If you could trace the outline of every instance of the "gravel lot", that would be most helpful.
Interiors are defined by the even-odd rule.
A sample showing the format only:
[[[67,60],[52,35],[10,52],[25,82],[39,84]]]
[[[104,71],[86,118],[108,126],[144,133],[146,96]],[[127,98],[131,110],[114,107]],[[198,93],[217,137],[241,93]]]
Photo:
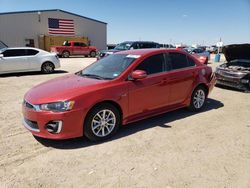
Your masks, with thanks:
[[[22,115],[21,110],[22,99],[26,91],[37,84],[56,77],[76,72],[95,60],[90,58],[71,58],[69,59],[61,59],[61,69],[54,74],[46,75],[38,73],[12,74],[0,77],[0,172],[0,187],[104,187],[176,187],[219,188],[224,187],[239,188],[250,188],[250,94],[215,87],[207,102],[207,106],[202,113],[195,114],[183,109],[172,112],[123,127],[113,139],[103,143],[95,144],[91,143],[84,138],[80,138],[62,141],[52,141],[41,139],[35,139],[21,124]],[[210,63],[213,68],[220,63]]]

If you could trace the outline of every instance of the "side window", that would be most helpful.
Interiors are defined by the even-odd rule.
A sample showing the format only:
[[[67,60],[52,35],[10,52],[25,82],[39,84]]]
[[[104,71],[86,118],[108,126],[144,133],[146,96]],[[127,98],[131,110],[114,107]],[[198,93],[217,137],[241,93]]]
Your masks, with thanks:
[[[135,42],[135,43],[132,44],[130,48],[131,49],[139,49],[140,48],[139,44]]]
[[[77,42],[74,42],[74,46],[81,46],[81,43]]]
[[[85,47],[88,46],[84,43],[80,43],[81,47]]]
[[[148,75],[162,72],[164,71],[164,55],[162,54],[156,54],[158,55],[154,55],[150,57],[149,57],[139,64],[135,69],[136,70],[142,70],[146,71],[146,72]]]
[[[21,56],[25,56],[26,54],[25,49],[13,49],[11,50],[7,50],[2,53],[4,57],[12,57]]]
[[[153,43],[152,43],[146,42],[148,43],[142,43],[142,47],[140,48],[155,48],[157,46]]]
[[[169,54],[169,58],[171,67],[173,70],[178,69],[185,68],[189,66],[189,64],[188,64],[186,55],[181,53],[170,52]]]
[[[36,55],[39,51],[31,49],[27,49],[26,52],[27,57],[28,56],[32,56]]]
[[[196,64],[194,60],[188,56],[187,57],[187,58],[189,66],[195,66]]]

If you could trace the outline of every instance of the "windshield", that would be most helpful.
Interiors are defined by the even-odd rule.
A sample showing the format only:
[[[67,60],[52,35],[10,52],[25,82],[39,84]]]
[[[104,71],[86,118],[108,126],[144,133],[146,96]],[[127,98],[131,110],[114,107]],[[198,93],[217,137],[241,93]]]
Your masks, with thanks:
[[[78,73],[81,76],[88,77],[96,79],[107,79],[111,80],[114,79],[119,76],[122,72],[126,70],[128,66],[132,64],[137,57],[132,56],[128,55],[120,54],[115,54],[108,56],[92,64],[83,70]]]
[[[7,48],[4,48],[0,49],[0,54],[2,54],[6,49]]]
[[[125,43],[121,43],[117,45],[114,49],[117,50],[129,50],[132,45],[132,43],[131,42],[127,42]]]
[[[0,42],[0,48],[1,50],[8,47],[6,44],[1,41]]]

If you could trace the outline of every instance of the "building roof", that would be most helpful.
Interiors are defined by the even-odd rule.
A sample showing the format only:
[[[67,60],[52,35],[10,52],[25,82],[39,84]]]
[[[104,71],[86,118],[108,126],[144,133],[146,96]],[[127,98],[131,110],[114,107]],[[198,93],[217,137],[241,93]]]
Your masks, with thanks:
[[[107,24],[108,23],[104,22],[90,18],[83,16],[73,13],[59,9],[50,9],[46,10],[38,10],[24,11],[8,12],[6,12],[0,13],[0,15],[12,14],[16,14],[29,13],[44,12],[58,11],[60,12],[69,14],[75,16],[87,19],[93,21],[98,22],[103,24]]]

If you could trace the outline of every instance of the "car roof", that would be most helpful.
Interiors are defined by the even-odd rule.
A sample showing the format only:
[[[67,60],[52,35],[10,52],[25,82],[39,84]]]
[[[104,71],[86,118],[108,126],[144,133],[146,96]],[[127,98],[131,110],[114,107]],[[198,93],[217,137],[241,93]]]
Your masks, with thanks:
[[[41,51],[41,49],[30,47],[11,47],[9,48],[5,48],[6,50],[9,49],[7,50],[11,49],[9,50],[16,49],[30,49],[34,50]]]
[[[125,43],[150,43],[159,44],[157,42],[149,41],[125,41],[118,44]]]
[[[156,52],[162,53],[169,52],[184,52],[185,54],[185,51],[177,49],[169,48],[168,50],[167,48],[165,49],[159,48],[161,49],[157,48],[150,48],[148,49],[144,49],[128,50],[122,51],[115,53],[117,54],[132,55],[141,55],[141,56]]]

